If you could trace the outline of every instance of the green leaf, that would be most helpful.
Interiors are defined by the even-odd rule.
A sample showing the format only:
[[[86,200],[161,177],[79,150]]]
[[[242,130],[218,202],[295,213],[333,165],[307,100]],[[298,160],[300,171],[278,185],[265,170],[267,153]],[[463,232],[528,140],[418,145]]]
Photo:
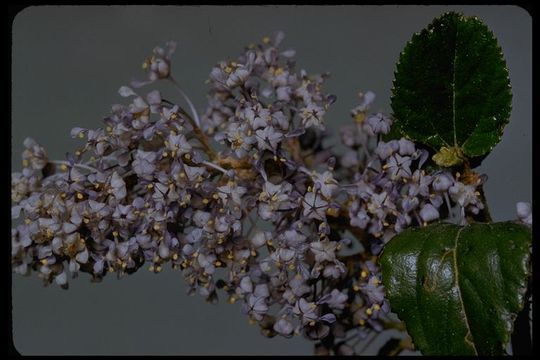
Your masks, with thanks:
[[[473,224],[462,227],[456,225],[439,223],[422,228],[411,228],[394,237],[385,247],[380,260],[384,285],[391,308],[404,322],[417,348],[425,355],[496,355],[503,354],[513,328],[513,321],[523,306],[529,271],[531,232],[527,226],[511,222],[489,224]]]
[[[509,77],[502,51],[491,31],[477,17],[467,17],[450,11],[437,18],[425,29],[415,34],[405,47],[396,66],[395,76],[392,92],[391,105],[395,122],[394,134],[399,134],[426,145],[441,153],[434,160],[441,166],[450,166],[459,164],[466,158],[475,158],[489,153],[502,137],[504,127],[508,122],[511,110],[512,96]]]

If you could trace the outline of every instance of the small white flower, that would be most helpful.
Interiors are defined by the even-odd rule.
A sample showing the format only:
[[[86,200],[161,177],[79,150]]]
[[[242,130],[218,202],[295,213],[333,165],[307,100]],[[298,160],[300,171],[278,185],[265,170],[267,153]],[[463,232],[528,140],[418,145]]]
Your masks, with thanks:
[[[300,116],[302,120],[302,123],[305,128],[308,128],[312,126],[323,129],[324,128],[323,121],[323,117],[325,113],[323,108],[313,103],[309,103],[306,107],[300,109]]]
[[[532,208],[530,203],[526,202],[518,202],[516,205],[516,209],[518,218],[524,223],[530,225],[532,225]]]
[[[329,206],[328,202],[323,199],[320,195],[312,192],[305,193],[303,200],[303,204],[302,202],[304,208],[303,212],[303,216],[306,216],[315,219],[323,221],[326,219],[326,211]]]
[[[278,143],[280,143],[283,137],[283,133],[277,132],[273,127],[269,126],[261,130],[258,130],[255,132],[259,149],[261,150],[265,150],[276,151]]]

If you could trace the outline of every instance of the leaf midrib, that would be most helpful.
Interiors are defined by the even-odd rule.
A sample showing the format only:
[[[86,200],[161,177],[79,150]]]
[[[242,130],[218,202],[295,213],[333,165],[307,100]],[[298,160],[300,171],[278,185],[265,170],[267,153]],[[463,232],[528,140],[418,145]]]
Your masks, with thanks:
[[[463,312],[465,323],[467,329],[467,333],[464,339],[466,343],[471,345],[474,351],[475,355],[479,355],[474,342],[474,337],[471,331],[467,314],[462,296],[462,291],[459,282],[459,272],[457,262],[457,248],[459,240],[461,233],[467,227],[463,227],[458,230],[455,239],[454,246],[452,250],[453,254],[453,264],[455,275],[455,285],[458,291],[459,297],[459,301]],[[470,335],[473,341],[466,338]]]
[[[458,146],[457,142],[456,119],[456,103],[455,105],[456,91],[455,89],[456,85],[456,72],[457,50],[457,46],[459,30],[459,26],[460,22],[458,20],[456,26],[456,31],[454,45],[454,52],[452,68],[453,73],[452,76],[452,114],[454,145],[456,147]]]

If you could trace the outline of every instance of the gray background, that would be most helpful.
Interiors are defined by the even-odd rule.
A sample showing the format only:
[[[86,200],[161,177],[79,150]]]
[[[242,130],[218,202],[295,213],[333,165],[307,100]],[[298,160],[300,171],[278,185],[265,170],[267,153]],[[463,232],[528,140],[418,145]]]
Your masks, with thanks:
[[[529,14],[521,8],[513,6],[290,6],[172,7],[156,6],[134,7],[114,6],[28,7],[16,17],[13,26],[13,65],[12,152],[13,171],[19,171],[23,139],[29,135],[45,146],[51,158],[60,159],[79,143],[68,136],[72,126],[99,128],[112,103],[123,102],[116,90],[134,77],[144,77],[140,65],[153,47],[173,38],[179,45],[173,61],[173,73],[202,113],[205,106],[206,79],[212,66],[222,59],[236,58],[244,46],[278,30],[286,31],[283,48],[293,47],[297,50],[298,67],[311,72],[332,72],[325,89],[337,95],[338,100],[326,118],[330,129],[349,121],[349,110],[356,104],[358,91],[373,90],[377,96],[374,110],[390,112],[389,97],[395,62],[406,41],[442,12],[452,9],[479,16],[493,31],[502,46],[510,72],[514,95],[512,117],[501,142],[479,168],[490,177],[485,189],[494,221],[515,218],[515,202],[532,200],[532,23]],[[214,305],[206,304],[201,296],[186,296],[181,274],[167,270],[158,275],[142,270],[119,281],[111,275],[100,284],[91,284],[85,274],[71,283],[70,291],[63,291],[56,286],[44,288],[37,277],[13,276],[13,328],[15,345],[22,354],[312,354],[312,343],[300,337],[288,340],[282,338],[266,339],[240,314],[239,306],[225,303]],[[172,88],[164,85],[161,89],[166,97],[177,98]],[[374,354],[377,347],[371,346],[367,354]]]

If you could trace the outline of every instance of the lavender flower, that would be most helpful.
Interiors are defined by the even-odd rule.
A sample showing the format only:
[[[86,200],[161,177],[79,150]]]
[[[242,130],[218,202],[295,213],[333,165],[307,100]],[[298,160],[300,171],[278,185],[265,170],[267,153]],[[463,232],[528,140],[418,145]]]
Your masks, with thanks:
[[[339,131],[345,150],[342,154],[327,146],[324,117],[337,98],[323,91],[327,74],[311,74],[295,68],[294,51],[278,49],[284,35],[278,32],[273,38],[265,37],[261,44],[249,46],[237,59],[218,62],[209,75],[208,105],[200,119],[188,98],[171,76],[171,56],[177,44],[168,41],[165,50],[157,46],[144,64],[148,79],[131,83],[134,89],[163,78],[172,81],[190,107],[191,114],[155,89],[141,96],[131,87],[121,86],[118,93],[126,103],[113,106],[101,129],[73,128],[71,135],[85,142],[64,160],[50,160],[43,148],[31,139],[24,140],[23,171],[12,174],[12,218],[21,222],[12,229],[12,269],[21,275],[36,271],[46,284],[54,283],[67,289],[69,278],[86,271],[96,281],[113,272],[120,277],[144,267],[157,274],[167,265],[182,273],[191,293],[197,293],[214,303],[223,292],[231,303],[241,302],[241,310],[260,326],[264,335],[289,337],[302,334],[313,340],[338,341],[352,332],[359,338],[382,331],[388,309],[380,272],[374,261],[386,242],[406,228],[440,220],[456,206],[463,217],[484,207],[477,190],[478,184],[461,183],[459,175],[423,167],[428,155],[404,138],[384,142],[380,138],[391,131],[392,119],[383,113],[368,114],[376,95],[369,91],[359,94],[359,103],[351,112],[354,121]],[[343,239],[346,229],[361,242],[362,251],[349,257],[342,255],[342,247],[352,241]],[[518,218],[532,224],[530,204],[517,204]],[[341,355],[354,353],[346,343],[334,346]]]
[[[152,83],[158,79],[168,78],[170,76],[171,60],[171,55],[175,52],[177,44],[175,41],[168,41],[166,44],[166,49],[159,47],[155,47],[153,51],[153,55],[145,60],[142,66],[143,70],[146,70],[148,75],[148,80],[144,81],[132,81],[132,86],[137,87],[141,87]]]
[[[518,202],[516,205],[517,215],[519,219],[519,220],[528,225],[532,225],[532,208],[530,203],[524,202]]]

